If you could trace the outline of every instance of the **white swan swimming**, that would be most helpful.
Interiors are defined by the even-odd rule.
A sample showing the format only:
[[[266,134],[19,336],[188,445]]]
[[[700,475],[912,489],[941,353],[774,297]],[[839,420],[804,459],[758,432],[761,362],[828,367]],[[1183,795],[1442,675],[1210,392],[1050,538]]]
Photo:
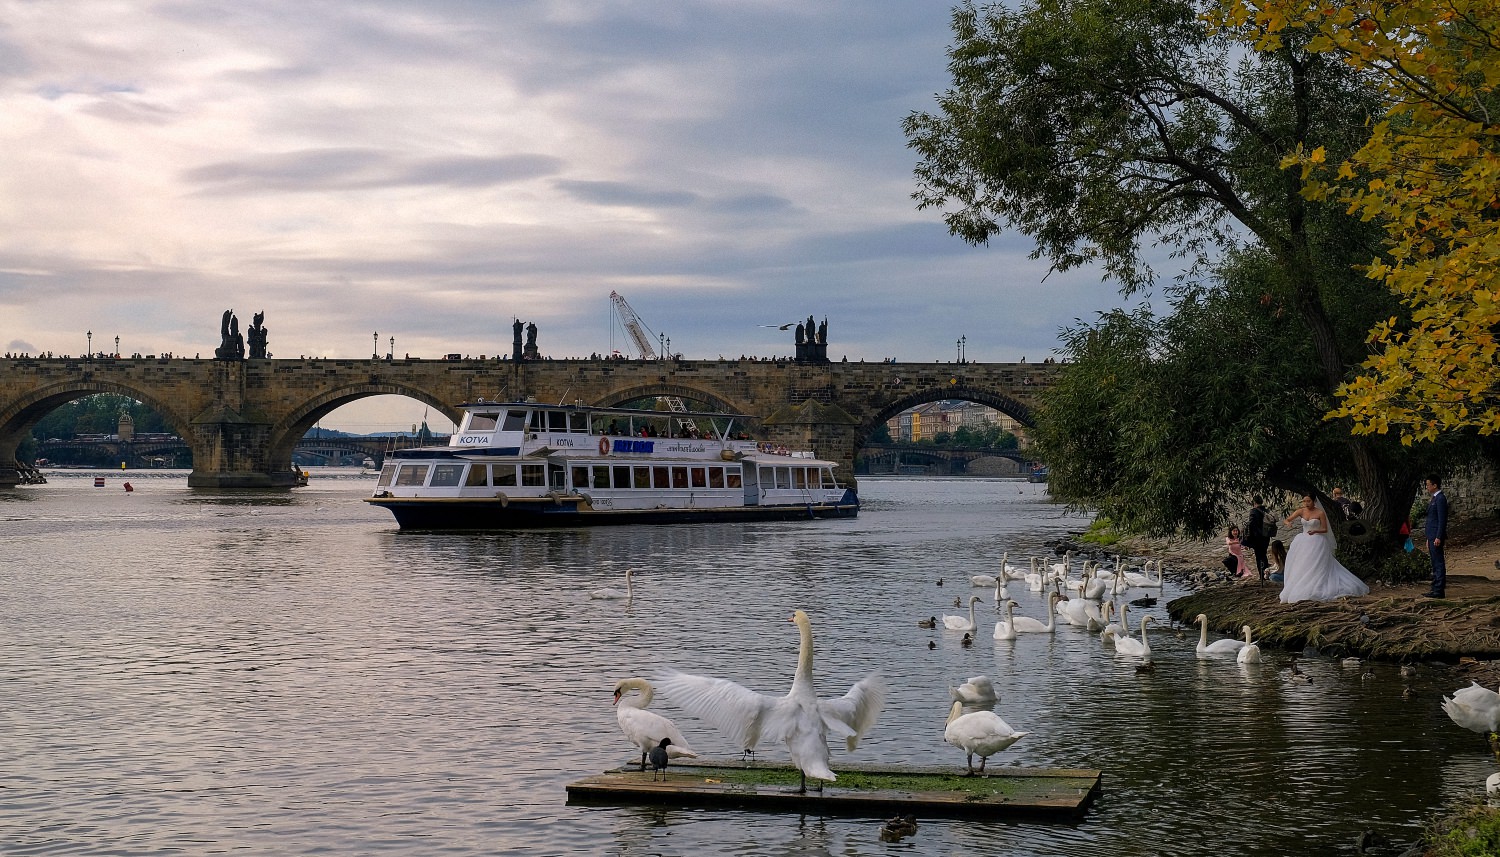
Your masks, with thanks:
[[[589,598],[599,600],[616,600],[620,599],[631,600],[633,596],[632,579],[633,569],[627,569],[625,577],[626,586],[625,590],[609,587],[594,590],[590,592]]]
[[[1217,640],[1212,643],[1208,643],[1207,615],[1201,613],[1197,615],[1196,620],[1200,626],[1200,640],[1196,648],[1196,653],[1201,656],[1237,654],[1246,645],[1246,641],[1229,638]]]
[[[1013,608],[1018,604],[1013,600],[1007,599],[1003,604],[1005,618],[997,622],[993,634],[993,639],[1002,641],[1015,640],[1017,635],[1014,623]]]
[[[653,687],[646,679],[637,677],[621,680],[615,685],[613,703],[617,710],[617,721],[621,730],[629,740],[641,750],[640,770],[645,771],[648,753],[654,748],[660,746],[663,739],[671,739],[665,750],[669,758],[697,758],[696,754],[671,720],[655,712],[646,710],[653,698]],[[622,698],[625,693],[631,690],[638,690],[638,695]]]
[[[1239,649],[1236,659],[1238,663],[1257,663],[1261,662],[1261,654],[1259,646],[1251,641],[1251,627],[1245,624],[1243,631],[1245,638],[1245,643],[1243,647]]]
[[[1001,570],[1001,576],[1011,580],[1023,580],[1026,574],[1025,570],[1008,562],[1008,551],[1002,555]]]
[[[1139,639],[1128,637],[1120,637],[1115,640],[1115,650],[1118,655],[1142,657],[1148,664],[1151,660],[1151,651],[1146,632],[1147,625],[1154,621],[1154,617],[1148,615],[1141,618],[1138,625],[1139,631]]]
[[[964,714],[980,711],[991,711],[999,701],[999,697],[990,678],[983,675],[968,678],[965,683],[955,687],[950,687],[950,696],[953,701],[962,704]]]
[[[976,774],[972,762],[973,756],[978,754],[982,760],[977,774],[982,775],[988,757],[1007,748],[1029,733],[1016,731],[991,710],[962,714],[963,704],[955,700],[950,709],[944,736],[944,741],[965,750],[967,754],[967,775]]]
[[[1027,573],[1024,577],[1030,591],[1035,592],[1041,592],[1044,588],[1046,577],[1040,570],[1040,559],[1034,556],[1031,559],[1031,572]]]
[[[1004,601],[1009,599],[1010,595],[1006,586],[1006,580],[1004,576],[1000,576],[995,583],[995,589],[994,602],[998,613]]]
[[[1113,600],[1104,603],[1100,619],[1105,623],[1099,633],[1100,641],[1107,645],[1113,645],[1114,639],[1119,636],[1126,636],[1125,632],[1120,623],[1111,622],[1115,606]]]
[[[807,614],[799,608],[790,619],[800,631],[799,658],[790,691],[783,698],[760,694],[726,679],[675,672],[665,673],[654,682],[661,692],[685,710],[713,724],[750,753],[761,738],[786,743],[792,763],[803,773],[799,793],[806,792],[806,777],[832,781],[837,778],[829,768],[828,732],[845,737],[847,749],[852,751],[873,726],[884,703],[885,685],[879,674],[871,674],[857,683],[840,699],[819,700],[813,685],[813,648],[811,627]]]
[[[1055,629],[1055,606],[1060,597],[1056,592],[1050,594],[1047,611],[1048,619],[1045,624],[1031,617],[1021,616],[1014,616],[1010,618],[1012,628],[1018,633],[1053,633]]]
[[[945,615],[941,617],[946,630],[963,631],[973,632],[977,627],[974,615],[974,604],[983,602],[978,596],[969,596],[969,612],[967,617],[960,615]]]
[[[1441,707],[1457,725],[1469,730],[1482,733],[1500,733],[1500,693],[1486,689],[1475,682],[1470,686],[1454,692],[1451,697],[1445,696]]]
[[[1162,560],[1155,560],[1156,576],[1153,580],[1149,575],[1152,564],[1151,560],[1143,562],[1141,573],[1126,571],[1124,575],[1125,581],[1131,586],[1138,588],[1159,588],[1163,587],[1162,568]]]

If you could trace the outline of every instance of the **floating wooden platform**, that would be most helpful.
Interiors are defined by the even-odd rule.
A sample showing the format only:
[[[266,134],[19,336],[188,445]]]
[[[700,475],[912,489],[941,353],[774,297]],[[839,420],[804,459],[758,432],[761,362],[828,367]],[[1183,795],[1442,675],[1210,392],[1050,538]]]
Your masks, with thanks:
[[[993,766],[983,776],[965,777],[961,768],[924,766],[840,765],[838,782],[824,783],[822,792],[795,793],[801,776],[787,764],[698,759],[675,762],[666,771],[666,779],[653,782],[651,770],[641,772],[634,763],[568,784],[569,803],[642,803],[728,807],[774,811],[813,812],[878,816],[909,813],[922,817],[1005,818],[1023,816],[1069,820],[1082,814],[1100,791],[1101,771],[1088,769],[1047,769]]]

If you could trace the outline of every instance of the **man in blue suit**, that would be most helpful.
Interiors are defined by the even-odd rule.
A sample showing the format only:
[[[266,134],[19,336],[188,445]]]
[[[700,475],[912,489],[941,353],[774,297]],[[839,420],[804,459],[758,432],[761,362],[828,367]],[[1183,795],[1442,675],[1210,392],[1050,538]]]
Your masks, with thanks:
[[[1447,500],[1441,489],[1441,478],[1435,475],[1427,478],[1425,486],[1431,496],[1429,508],[1427,513],[1425,535],[1433,568],[1433,579],[1431,589],[1423,595],[1427,597],[1440,598],[1445,597],[1446,575],[1446,568],[1443,550],[1446,537],[1448,510]]]

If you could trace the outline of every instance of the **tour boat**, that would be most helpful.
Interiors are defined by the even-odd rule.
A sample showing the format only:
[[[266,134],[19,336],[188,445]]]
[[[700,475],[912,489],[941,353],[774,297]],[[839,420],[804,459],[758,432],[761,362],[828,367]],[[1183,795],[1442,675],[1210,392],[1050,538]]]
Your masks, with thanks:
[[[389,509],[402,530],[499,529],[646,523],[650,524],[855,517],[860,509],[855,491],[834,479],[835,463],[749,439],[732,427],[749,419],[743,415],[482,401],[462,404],[463,421],[445,446],[418,447],[388,453],[369,503]]]

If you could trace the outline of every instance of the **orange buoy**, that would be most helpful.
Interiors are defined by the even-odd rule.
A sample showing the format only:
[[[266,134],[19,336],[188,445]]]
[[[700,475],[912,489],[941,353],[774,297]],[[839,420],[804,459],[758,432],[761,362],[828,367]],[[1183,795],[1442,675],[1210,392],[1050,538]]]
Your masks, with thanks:
[[[127,493],[133,492],[133,486],[128,482],[122,484],[124,489]]]

